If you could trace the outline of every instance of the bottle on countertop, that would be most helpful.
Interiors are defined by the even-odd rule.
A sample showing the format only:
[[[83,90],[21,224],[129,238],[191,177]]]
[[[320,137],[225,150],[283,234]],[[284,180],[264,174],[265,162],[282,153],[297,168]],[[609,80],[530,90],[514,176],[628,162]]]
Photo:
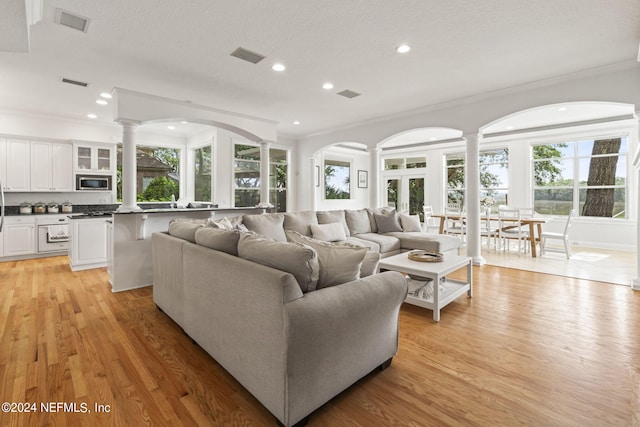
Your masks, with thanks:
[[[62,213],[72,213],[73,211],[73,207],[72,203],[68,200],[64,202],[61,204]]]
[[[20,214],[32,214],[33,210],[32,204],[28,202],[24,202],[20,204]]]

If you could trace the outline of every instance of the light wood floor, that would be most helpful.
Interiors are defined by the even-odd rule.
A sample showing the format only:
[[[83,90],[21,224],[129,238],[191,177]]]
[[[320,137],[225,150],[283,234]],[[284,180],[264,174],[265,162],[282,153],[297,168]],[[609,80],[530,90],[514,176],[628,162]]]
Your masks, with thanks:
[[[406,305],[401,310],[399,352],[388,370],[371,374],[315,412],[309,426],[442,426],[447,425],[622,426],[640,424],[640,294],[627,287],[486,266],[474,269],[474,299],[462,296],[442,311],[441,323],[433,323],[431,311]],[[103,269],[72,273],[64,256],[44,259],[0,263],[0,402],[60,402],[86,404],[91,413],[34,413],[0,413],[0,425],[115,426],[276,425],[273,417],[225,371],[152,304],[151,288],[112,294]],[[95,413],[94,404],[109,405],[109,412]]]

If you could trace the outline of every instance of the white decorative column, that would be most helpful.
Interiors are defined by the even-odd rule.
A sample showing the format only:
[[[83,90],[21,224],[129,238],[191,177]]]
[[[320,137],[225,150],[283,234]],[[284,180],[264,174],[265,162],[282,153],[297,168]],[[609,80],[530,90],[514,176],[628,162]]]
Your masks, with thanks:
[[[370,200],[369,204],[370,208],[374,209],[380,207],[380,190],[379,181],[380,159],[380,148],[375,147],[373,148],[369,148],[368,151],[370,156],[369,187],[369,192]]]
[[[480,178],[479,155],[479,142],[480,136],[474,135],[464,137],[467,139],[465,168],[466,170],[466,188],[467,188],[465,200],[467,221],[467,256],[471,257],[474,265],[482,265],[487,262],[481,255],[480,215]]]
[[[137,204],[137,193],[136,182],[137,178],[136,143],[136,132],[139,121],[121,119],[117,122],[123,127],[122,173],[121,177],[122,181],[122,205],[116,210],[119,212],[137,212],[142,210]]]
[[[273,206],[269,201],[269,190],[270,192],[269,182],[270,142],[264,140],[260,142],[260,202],[257,207],[264,208],[270,208]]]

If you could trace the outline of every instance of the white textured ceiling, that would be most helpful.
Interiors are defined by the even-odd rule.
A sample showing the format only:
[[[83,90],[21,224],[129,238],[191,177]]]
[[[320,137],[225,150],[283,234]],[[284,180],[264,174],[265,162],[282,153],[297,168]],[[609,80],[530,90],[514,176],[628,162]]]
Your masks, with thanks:
[[[291,135],[304,135],[443,102],[583,70],[636,59],[640,37],[640,0],[487,0],[483,1],[387,0],[108,0],[44,0],[44,19],[30,28],[30,53],[0,52],[0,109],[51,114],[83,119],[89,111],[97,113],[101,121],[112,121],[112,108],[95,105],[99,93],[120,87],[279,121],[279,131]],[[91,19],[87,34],[53,23],[56,7]],[[239,46],[264,54],[267,58],[255,66],[228,55]],[[91,83],[87,89],[59,83],[61,76]],[[363,94],[351,100],[335,94],[346,88]],[[285,64],[288,70],[278,74],[269,68],[276,60]],[[396,45],[410,43],[412,50],[403,56],[395,52]],[[320,87],[326,80],[334,83],[335,89],[327,92]],[[0,22],[10,23],[16,17],[2,16]]]

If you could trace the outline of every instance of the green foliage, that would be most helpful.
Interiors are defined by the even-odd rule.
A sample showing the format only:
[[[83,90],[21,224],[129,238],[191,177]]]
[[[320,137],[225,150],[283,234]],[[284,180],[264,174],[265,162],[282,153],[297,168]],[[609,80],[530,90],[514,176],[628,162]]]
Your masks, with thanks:
[[[178,183],[166,177],[163,176],[154,178],[143,193],[138,195],[138,201],[171,201],[172,196],[177,196],[179,193],[179,188]]]
[[[336,186],[328,183],[330,177],[335,176],[336,172],[336,166],[325,165],[325,199],[350,199],[350,191],[348,191],[350,182],[349,176],[345,177],[344,183],[346,187],[346,191],[344,188],[339,188]]]

